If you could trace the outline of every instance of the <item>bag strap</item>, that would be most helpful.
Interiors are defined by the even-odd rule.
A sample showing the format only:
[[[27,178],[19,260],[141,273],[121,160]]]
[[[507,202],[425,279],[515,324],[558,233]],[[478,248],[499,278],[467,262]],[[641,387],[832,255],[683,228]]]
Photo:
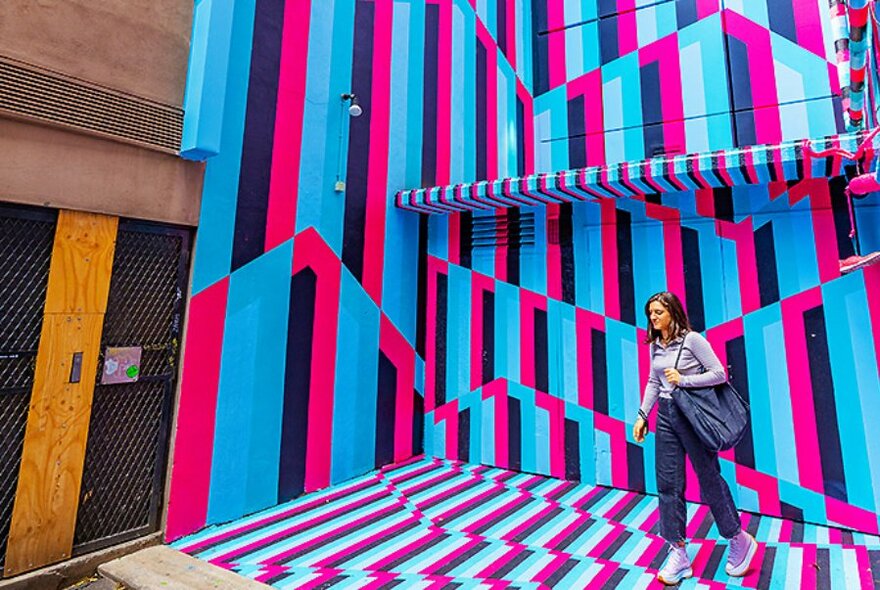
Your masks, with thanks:
[[[676,358],[674,366],[674,369],[677,370],[681,355],[685,346],[686,338],[689,333],[686,333],[683,338]]]

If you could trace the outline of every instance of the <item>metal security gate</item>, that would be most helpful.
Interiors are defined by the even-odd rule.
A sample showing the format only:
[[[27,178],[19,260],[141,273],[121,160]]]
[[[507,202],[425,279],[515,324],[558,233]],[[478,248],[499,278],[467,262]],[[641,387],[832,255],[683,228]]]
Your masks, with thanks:
[[[130,220],[120,220],[107,308],[104,321],[97,379],[94,395],[74,541],[73,553],[77,555],[126,541],[159,529],[171,418],[179,354],[180,334],[185,298],[191,235],[189,230]],[[137,382],[101,385],[106,347],[140,347],[142,351]]]
[[[19,472],[31,390],[34,380],[34,370],[40,337],[57,213],[53,210],[0,205],[0,572],[3,566]]]

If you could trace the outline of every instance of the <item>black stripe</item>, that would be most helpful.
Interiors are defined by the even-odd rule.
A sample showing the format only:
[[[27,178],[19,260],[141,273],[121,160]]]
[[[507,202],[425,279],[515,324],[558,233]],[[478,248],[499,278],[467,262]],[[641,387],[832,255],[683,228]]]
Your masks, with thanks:
[[[677,28],[680,30],[685,27],[698,21],[697,5],[696,0],[677,0],[675,4],[676,10]]]
[[[617,245],[618,255],[618,276],[619,292],[620,320],[630,325],[636,325],[633,256],[632,234],[631,223],[631,213],[617,208],[616,213]]]
[[[599,34],[599,44],[601,65],[605,65],[619,57],[618,30],[618,21],[617,16],[610,16],[612,17],[600,19],[598,24]]]
[[[475,134],[476,180],[488,180],[488,136],[487,113],[488,100],[487,77],[487,50],[481,40],[477,38],[476,49],[476,117],[474,130]]]
[[[548,323],[547,312],[541,309],[534,308],[534,321],[535,387],[538,391],[549,392],[549,359],[548,336]]]
[[[632,498],[618,511],[613,515],[609,516],[609,519],[623,523],[622,521],[627,517],[644,498],[642,495],[634,494]]]
[[[422,158],[422,170],[421,179],[422,187],[430,187],[436,185],[437,147],[437,119],[438,65],[439,5],[427,3],[425,7],[425,33],[423,63],[424,67],[423,101]]]
[[[397,369],[384,352],[380,350],[378,364],[377,401],[375,419],[375,451],[374,456],[376,469],[394,461],[394,438],[396,409]]]
[[[845,190],[847,186],[847,179],[842,176],[838,176],[829,180],[829,186],[837,246],[839,259],[844,259],[854,255],[855,251],[853,243],[849,236],[851,226],[849,212],[849,205],[846,197]]]
[[[743,336],[738,336],[725,343],[730,382],[746,402],[750,401],[750,393],[746,350]],[[735,458],[738,463],[755,469],[754,441],[751,422],[749,422],[742,439],[734,449]]]
[[[715,212],[715,218],[725,221],[734,222],[734,205],[731,187],[712,188],[712,190]]]
[[[746,528],[746,531],[753,536],[757,533],[762,517],[756,514],[753,514]]]
[[[435,333],[435,407],[440,407],[446,403],[446,374],[447,304],[448,292],[447,275],[438,272],[436,282],[436,310]]]
[[[629,570],[621,568],[616,570],[615,570],[611,576],[602,587],[602,590],[615,590],[618,586],[628,574]]]
[[[581,95],[569,100],[567,104],[568,133],[569,137],[568,142],[569,168],[581,168],[586,166],[586,149],[585,132],[584,109],[584,96]]]
[[[390,562],[385,564],[385,571],[394,571],[406,562],[411,560],[423,553],[428,551],[448,539],[450,535],[444,532],[426,543],[419,545],[412,551],[405,555],[401,556]]]
[[[663,120],[659,61],[654,61],[641,66],[639,70],[641,89],[641,104],[643,116],[643,128],[644,154],[647,159],[665,153],[665,144],[662,124]]]
[[[759,292],[762,307],[770,305],[780,300],[778,280],[778,273],[775,250],[775,240],[772,227],[773,221],[769,221],[754,231],[754,239],[755,245]]]
[[[473,212],[464,212],[459,215],[459,264],[466,268],[471,268],[472,262],[473,238]]]
[[[422,454],[424,450],[424,399],[420,393],[414,389],[413,392],[413,399],[414,403],[412,421],[412,454],[415,456]]]
[[[236,270],[259,256],[264,252],[277,99],[284,3],[263,1],[256,3],[246,116],[241,158],[231,263],[231,271]]]
[[[525,148],[526,144],[525,137],[526,130],[525,125],[525,106],[522,100],[517,95],[516,100],[517,144],[517,174],[520,178],[526,175],[526,153]]]
[[[580,537],[591,527],[595,524],[596,520],[592,517],[589,517],[584,521],[573,531],[556,545],[553,549],[556,551],[563,551]]]
[[[311,268],[303,268],[292,277],[289,301],[289,321],[285,371],[284,402],[282,417],[279,469],[278,502],[286,502],[302,494],[304,490],[304,483],[311,373],[313,336],[317,282],[317,276]]]
[[[500,50],[508,57],[507,21],[507,7],[506,0],[497,0],[496,4],[497,8],[496,14],[497,16],[497,44]]]
[[[532,50],[534,95],[535,97],[548,91],[550,87],[549,70],[549,35],[540,33],[548,29],[547,0],[532,0],[531,5],[533,46]]]
[[[703,519],[694,537],[694,538],[705,539],[707,536],[712,526],[715,522],[711,510],[705,512],[705,514]]]
[[[432,575],[438,575],[442,576],[447,574],[477,555],[491,545],[485,541],[480,541],[474,546],[460,554],[450,561],[444,561],[443,565],[432,573]]]
[[[526,539],[558,516],[564,511],[559,507],[554,507],[545,515],[533,523],[526,529],[516,534],[512,539],[513,542],[521,543]]]
[[[485,384],[494,380],[495,362],[495,332],[494,328],[495,302],[495,297],[493,291],[483,290],[482,297],[482,383]]]
[[[714,579],[726,550],[726,545],[716,544],[712,550],[703,571],[700,575],[700,578],[708,580]]]
[[[348,117],[349,137],[346,178],[342,257],[342,261],[358,281],[362,281],[363,275],[367,190],[369,163],[372,78],[374,15],[375,4],[366,2],[356,2],[351,87],[363,109],[363,114],[359,117]]]
[[[668,544],[664,544],[652,560],[650,564],[648,569],[659,570],[663,564],[667,557],[668,553],[669,546]]]
[[[784,501],[780,501],[781,511],[781,516],[786,519],[790,520],[803,521],[804,519],[804,514],[802,509],[795,506]]]
[[[564,434],[565,438],[565,478],[568,480],[577,481],[581,481],[580,456],[580,427],[579,423],[571,419],[565,418],[565,430]]]
[[[544,580],[543,585],[552,588],[556,587],[574,567],[580,563],[578,559],[569,558],[549,576]]]
[[[868,555],[870,564],[871,574],[872,579],[875,580],[874,584],[875,588],[880,587],[880,583],[876,582],[880,579],[880,550],[868,550]]]
[[[685,295],[688,315],[692,328],[696,331],[704,331],[705,323],[699,237],[697,230],[682,226],[681,230],[682,242],[682,252],[684,265]]]
[[[633,534],[629,531],[624,530],[617,536],[609,547],[601,554],[600,558],[610,560],[615,554],[632,535]]]
[[[562,300],[574,306],[576,299],[575,287],[576,283],[576,269],[573,242],[573,204],[565,203],[559,206],[559,235],[561,262],[562,288]]]
[[[821,548],[817,550],[816,565],[816,586],[817,590],[831,590],[830,561],[830,551],[826,548]]]
[[[747,44],[730,34],[724,34],[729,72],[728,83],[734,112],[735,132],[734,138],[736,146],[747,146],[757,144],[755,126],[751,88],[751,75],[749,67],[748,52]]]
[[[484,496],[479,502],[475,502],[451,515],[446,517],[443,523],[443,527],[450,528],[448,524],[484,506],[499,497],[508,494],[507,490],[503,488],[499,488]]]
[[[527,549],[520,553],[499,569],[487,577],[490,579],[502,579],[516,568],[522,563],[531,557],[534,553],[533,551]]]
[[[636,490],[642,492],[646,491],[644,457],[644,451],[642,447],[631,443],[627,443],[627,462],[629,477],[629,489]]]
[[[824,313],[824,307],[821,305],[804,312],[804,322],[811,380],[812,385],[821,463],[825,488],[825,494],[847,503],[847,494],[839,427],[836,408],[835,391],[831,369]]]
[[[521,217],[519,208],[508,208],[506,214],[509,231],[509,243],[513,244],[507,248],[507,282],[513,285],[518,286],[520,282],[520,263],[519,228]]]
[[[509,395],[508,400],[508,426],[509,448],[509,468],[514,471],[519,471],[522,467],[522,439],[521,430],[522,426],[521,401]]]
[[[804,539],[804,532],[805,526],[803,522],[793,522],[792,524],[791,543],[803,543]]]
[[[534,497],[528,497],[523,503],[514,505],[508,507],[500,513],[496,514],[493,518],[473,530],[473,534],[481,535],[486,531],[490,529],[499,523],[511,517],[518,512],[525,509],[538,501],[538,499]]]
[[[458,412],[458,459],[466,462],[470,460],[470,411],[468,407]]]
[[[603,414],[608,415],[608,395],[607,372],[606,345],[606,334],[603,332],[594,328],[591,331],[591,357],[593,380],[593,410]]]
[[[772,2],[767,2],[768,13],[770,30],[786,38],[794,43],[798,44],[796,25],[794,15],[794,7],[791,0],[777,0]]]
[[[577,509],[584,512],[588,512],[592,507],[601,501],[611,492],[611,488],[605,488],[603,487],[596,493],[585,502],[577,506]]]
[[[398,537],[416,528],[423,528],[424,526],[420,521],[416,520],[398,529],[391,531],[384,531],[379,536],[369,543],[359,547],[353,551],[345,553],[336,559],[322,566],[324,568],[336,568],[345,563],[354,559],[359,556],[364,554],[387,542],[394,537]]]
[[[423,360],[426,356],[427,312],[427,257],[428,235],[428,215],[424,214],[419,214],[419,221],[417,288],[417,299],[418,305],[417,314],[416,352]]]

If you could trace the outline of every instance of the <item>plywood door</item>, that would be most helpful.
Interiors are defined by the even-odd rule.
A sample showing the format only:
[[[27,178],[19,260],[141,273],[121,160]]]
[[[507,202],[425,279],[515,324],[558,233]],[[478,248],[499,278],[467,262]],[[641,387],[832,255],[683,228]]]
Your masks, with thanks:
[[[37,358],[34,383],[25,436],[22,460],[4,568],[4,577],[10,576],[69,558],[72,548],[100,342],[107,301],[118,219],[102,215],[63,211],[59,215],[50,270],[44,320]],[[82,360],[79,382],[71,382],[73,357],[79,352]]]

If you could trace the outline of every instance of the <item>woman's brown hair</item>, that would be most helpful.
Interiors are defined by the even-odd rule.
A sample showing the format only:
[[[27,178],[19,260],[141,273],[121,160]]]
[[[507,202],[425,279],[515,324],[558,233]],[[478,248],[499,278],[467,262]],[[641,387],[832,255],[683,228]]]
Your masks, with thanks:
[[[662,337],[662,333],[654,328],[650,318],[650,304],[656,301],[663,305],[670,314],[672,319],[670,334],[670,340],[683,336],[692,330],[684,308],[679,298],[673,293],[665,291],[652,295],[645,304],[644,310],[646,318],[648,319],[647,336],[645,343],[652,343],[657,339]]]

